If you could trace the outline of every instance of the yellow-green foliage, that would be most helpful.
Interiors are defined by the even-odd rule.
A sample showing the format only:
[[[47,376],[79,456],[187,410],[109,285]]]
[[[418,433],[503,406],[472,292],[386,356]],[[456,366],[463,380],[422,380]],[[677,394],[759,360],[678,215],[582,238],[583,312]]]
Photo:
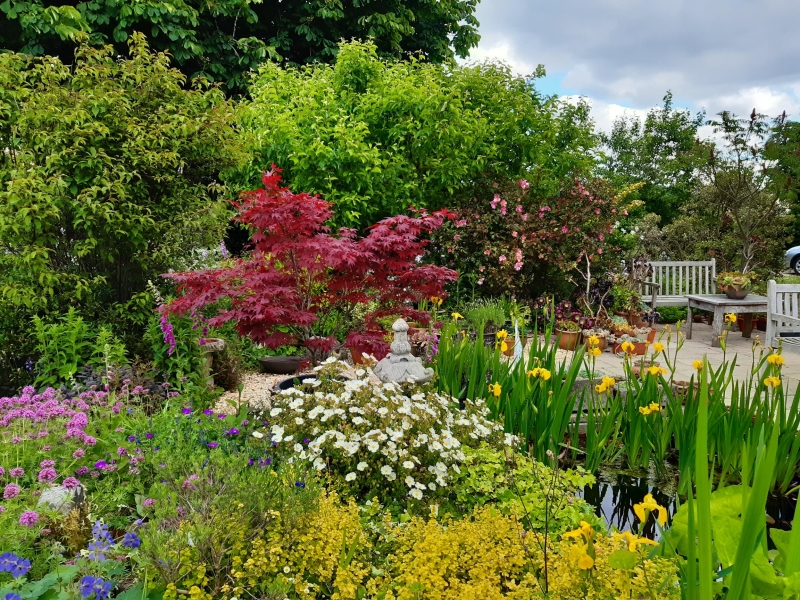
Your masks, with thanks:
[[[581,568],[581,560],[587,552],[582,541],[563,541],[556,546],[557,557],[548,561],[548,585],[551,598],[597,600],[624,598],[653,598],[677,600],[681,598],[676,560],[658,557],[650,558],[647,549],[630,542],[637,537],[627,533],[594,538],[593,545],[595,555],[592,567],[587,569]],[[635,566],[630,570],[614,568],[609,564],[609,557],[616,551],[630,550],[635,550],[638,556]],[[539,569],[543,567],[543,556],[540,552],[537,562]]]
[[[679,598],[676,561],[660,558],[647,559],[647,549],[631,543],[635,536],[617,534],[595,538],[592,546],[595,559],[587,568],[586,546],[579,541],[565,541],[549,546],[546,583],[541,536],[525,532],[519,521],[491,507],[478,508],[472,515],[459,520],[415,517],[405,523],[381,522],[365,527],[358,507],[352,502],[343,505],[335,494],[322,495],[318,509],[285,526],[277,513],[269,530],[251,540],[234,545],[232,574],[236,584],[223,587],[224,597],[290,597],[304,600],[319,599],[354,600],[367,597],[382,600],[477,600],[547,598]],[[610,567],[609,556],[617,550],[635,553],[638,563],[629,570]]]

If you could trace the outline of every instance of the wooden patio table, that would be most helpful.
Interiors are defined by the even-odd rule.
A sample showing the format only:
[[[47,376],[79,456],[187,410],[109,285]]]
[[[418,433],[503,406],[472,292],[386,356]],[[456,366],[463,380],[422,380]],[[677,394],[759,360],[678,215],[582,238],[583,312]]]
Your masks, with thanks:
[[[768,297],[750,294],[745,298],[740,300],[728,298],[725,294],[700,294],[696,295],[688,295],[688,323],[687,340],[692,338],[692,308],[713,312],[712,337],[712,347],[719,347],[724,325],[724,318],[725,314],[733,313],[742,316],[741,330],[743,338],[750,338],[752,330],[752,319],[753,313],[767,312]]]

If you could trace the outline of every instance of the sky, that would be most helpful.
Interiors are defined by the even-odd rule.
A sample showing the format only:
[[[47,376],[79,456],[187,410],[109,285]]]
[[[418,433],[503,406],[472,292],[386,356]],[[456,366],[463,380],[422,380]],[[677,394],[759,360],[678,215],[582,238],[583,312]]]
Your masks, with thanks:
[[[589,100],[597,127],[608,131],[615,118],[624,114],[644,116],[649,108],[659,105],[667,89],[672,91],[674,105],[695,112],[703,108],[710,117],[724,109],[747,117],[753,109],[773,117],[785,110],[794,120],[800,120],[800,35],[796,32],[800,18],[800,0],[480,0],[476,14],[480,24],[481,42],[469,55],[472,60],[501,59],[522,75],[530,73],[542,63],[548,75],[536,85],[542,92],[564,96],[583,96]]]

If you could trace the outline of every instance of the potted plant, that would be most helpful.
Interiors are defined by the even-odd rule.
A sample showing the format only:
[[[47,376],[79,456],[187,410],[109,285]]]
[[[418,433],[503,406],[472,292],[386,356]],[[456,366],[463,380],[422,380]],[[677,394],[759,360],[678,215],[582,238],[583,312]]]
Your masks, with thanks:
[[[483,328],[484,336],[484,342],[487,346],[491,346],[495,341],[495,334],[502,326],[506,320],[506,314],[498,301],[491,299],[482,299],[469,304],[461,311],[466,321],[476,332]]]
[[[627,341],[632,344],[631,349],[628,353],[635,356],[641,356],[645,354],[647,350],[648,343],[646,339],[638,338],[625,334],[616,337],[612,345],[612,353],[617,354],[621,354],[627,352],[623,347]]]
[[[716,279],[718,289],[731,299],[743,299],[748,295],[750,286],[752,282],[758,279],[757,273],[749,272],[745,273],[736,271],[719,273]]]
[[[581,328],[576,322],[569,320],[560,320],[555,323],[555,334],[557,338],[558,346],[561,349],[574,351],[580,339],[581,333]]]

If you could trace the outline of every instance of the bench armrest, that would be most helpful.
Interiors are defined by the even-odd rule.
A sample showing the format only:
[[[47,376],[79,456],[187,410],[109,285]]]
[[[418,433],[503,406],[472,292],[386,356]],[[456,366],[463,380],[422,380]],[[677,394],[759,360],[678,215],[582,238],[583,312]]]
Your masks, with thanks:
[[[771,313],[770,320],[777,322],[800,324],[800,318],[793,317],[784,315],[777,313]]]
[[[643,286],[647,286],[653,288],[655,288],[656,291],[660,291],[661,284],[650,282],[641,282],[639,283]]]

